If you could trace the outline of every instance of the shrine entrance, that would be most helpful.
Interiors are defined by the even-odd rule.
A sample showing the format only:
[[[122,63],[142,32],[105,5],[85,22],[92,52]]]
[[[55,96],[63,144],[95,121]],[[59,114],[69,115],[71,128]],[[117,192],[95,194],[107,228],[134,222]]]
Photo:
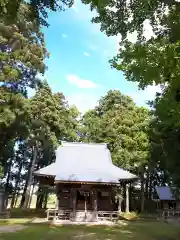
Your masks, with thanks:
[[[86,190],[78,190],[77,193],[77,210],[83,210],[85,212],[90,211],[88,210],[92,210],[92,201],[90,191]]]

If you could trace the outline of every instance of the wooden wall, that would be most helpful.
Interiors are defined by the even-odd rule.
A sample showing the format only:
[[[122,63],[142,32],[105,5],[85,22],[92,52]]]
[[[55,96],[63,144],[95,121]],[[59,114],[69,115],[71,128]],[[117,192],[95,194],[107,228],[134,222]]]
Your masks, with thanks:
[[[160,209],[169,210],[169,206],[168,202],[170,201],[161,201],[159,205]],[[176,202],[176,210],[180,210],[180,201],[174,201],[172,202]]]
[[[97,210],[100,211],[113,211],[117,210],[116,205],[114,200],[115,198],[115,194],[113,190],[113,187],[108,185],[93,185],[85,184],[87,185],[75,184],[65,184],[59,183],[56,188],[57,194],[59,201],[59,208],[68,210],[66,209],[72,210],[73,206],[72,207],[73,191],[76,190],[85,191],[89,191],[90,193],[90,200],[88,205],[87,203],[87,210],[93,210],[93,202],[94,200],[93,191],[97,191]],[[84,210],[84,200],[76,202],[76,210]]]
[[[39,181],[40,185],[54,186],[54,182],[55,178],[51,176],[35,176],[38,181]]]

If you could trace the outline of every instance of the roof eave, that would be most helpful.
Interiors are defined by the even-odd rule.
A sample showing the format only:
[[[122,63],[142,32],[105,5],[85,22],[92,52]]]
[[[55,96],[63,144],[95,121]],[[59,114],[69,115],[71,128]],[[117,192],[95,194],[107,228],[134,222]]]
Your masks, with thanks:
[[[37,171],[36,171],[32,173],[34,174],[32,175],[41,176],[50,176],[55,177],[56,175],[51,174],[47,174],[41,173]]]
[[[98,184],[105,185],[116,185],[116,186],[121,184],[118,182],[101,182],[87,181],[70,181],[66,180],[68,181],[62,180],[55,180],[55,184],[60,183],[69,183],[73,184],[71,183],[80,184],[87,184],[100,185]]]

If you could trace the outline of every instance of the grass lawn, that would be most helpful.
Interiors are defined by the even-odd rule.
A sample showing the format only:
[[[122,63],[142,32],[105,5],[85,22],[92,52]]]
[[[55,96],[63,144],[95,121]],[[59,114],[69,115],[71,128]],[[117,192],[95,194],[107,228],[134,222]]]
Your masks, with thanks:
[[[0,239],[3,240],[64,240],[71,240],[75,239],[84,240],[131,240],[129,239],[136,240],[180,240],[180,226],[176,226],[176,225],[159,222],[129,222],[124,226],[121,225],[116,227],[100,226],[55,226],[47,224],[32,224],[26,222],[25,225],[28,225],[28,228],[18,232],[12,233],[4,233],[0,234]],[[16,222],[12,222],[13,225]]]
[[[3,219],[5,220],[1,219],[0,220],[0,226],[8,225],[12,225],[17,224],[19,225],[24,224],[28,224],[26,223],[30,222],[31,219],[27,218],[17,218],[19,219],[15,218],[10,218],[12,219]]]

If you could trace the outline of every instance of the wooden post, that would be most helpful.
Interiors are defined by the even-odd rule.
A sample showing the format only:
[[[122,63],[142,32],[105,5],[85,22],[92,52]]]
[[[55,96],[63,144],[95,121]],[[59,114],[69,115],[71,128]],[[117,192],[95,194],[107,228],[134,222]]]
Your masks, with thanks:
[[[47,209],[47,221],[49,221],[49,209]]]
[[[87,219],[87,196],[85,194],[85,207],[84,205],[85,209],[84,208],[85,211],[85,222]]]
[[[54,204],[56,204],[55,208],[59,211],[59,207],[60,195],[60,189],[58,184],[56,184],[56,203]]]
[[[93,221],[97,221],[97,203],[98,205],[97,201],[98,201],[97,195],[97,191],[95,188],[93,191]]]
[[[73,189],[72,192],[73,190],[73,200],[72,198],[73,204],[73,215],[72,220],[75,221],[76,217],[76,201],[77,193],[77,189]]]
[[[118,194],[118,211],[120,215],[122,211],[122,204],[123,198],[121,194]]]
[[[130,212],[129,211],[129,184],[126,184],[126,213]]]
[[[59,200],[60,196],[57,196],[56,199],[56,205],[55,209],[58,210],[59,210]]]

